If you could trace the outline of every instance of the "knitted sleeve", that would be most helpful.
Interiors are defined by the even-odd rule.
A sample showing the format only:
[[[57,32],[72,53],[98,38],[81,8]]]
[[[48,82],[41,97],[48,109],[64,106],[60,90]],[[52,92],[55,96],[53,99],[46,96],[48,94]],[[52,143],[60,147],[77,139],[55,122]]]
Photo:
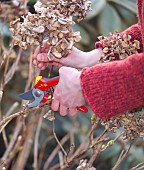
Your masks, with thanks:
[[[144,55],[143,53],[139,53],[128,57],[127,59],[106,63],[99,64],[89,68],[85,68],[82,70],[81,77],[81,84],[83,92],[84,95],[87,102],[90,106],[94,113],[98,116],[103,119],[107,119],[111,117],[124,112],[144,105]]]
[[[124,31],[120,33],[120,37],[123,37],[124,34],[127,34],[131,36],[131,41],[138,40],[140,43],[140,50],[139,48],[138,52],[142,52],[143,51],[142,38],[141,31],[141,27],[140,23],[136,23],[138,24],[135,24],[130,27]],[[100,48],[100,47],[104,48],[103,44],[103,40],[96,42],[95,45],[96,48]]]

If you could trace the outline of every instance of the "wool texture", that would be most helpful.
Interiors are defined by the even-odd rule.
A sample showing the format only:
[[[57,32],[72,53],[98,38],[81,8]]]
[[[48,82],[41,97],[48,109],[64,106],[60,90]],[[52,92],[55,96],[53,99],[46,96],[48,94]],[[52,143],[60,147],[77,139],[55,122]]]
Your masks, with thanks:
[[[144,55],[143,51],[144,43],[144,0],[137,0],[139,22],[121,33],[121,35],[126,33],[132,35],[132,40],[136,40],[140,41],[141,47],[139,51],[139,54],[135,54],[131,56],[124,60],[118,61],[114,61],[107,63],[98,64],[92,67],[83,69],[81,75],[81,84],[83,93],[87,102],[95,114],[102,119],[108,119],[112,117],[138,107],[144,106]],[[98,46],[96,42],[96,48],[100,47]]]

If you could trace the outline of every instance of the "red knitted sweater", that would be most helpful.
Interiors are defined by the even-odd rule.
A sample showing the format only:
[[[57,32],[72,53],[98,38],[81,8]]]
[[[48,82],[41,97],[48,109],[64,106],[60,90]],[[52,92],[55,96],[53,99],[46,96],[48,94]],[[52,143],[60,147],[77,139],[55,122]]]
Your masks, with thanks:
[[[103,119],[107,119],[111,117],[132,109],[139,107],[144,105],[144,55],[143,51],[144,43],[144,0],[137,0],[139,19],[139,24],[134,25],[123,32],[121,34],[127,33],[131,35],[133,39],[139,40],[141,44],[141,48],[138,54],[133,55],[124,60],[119,61],[115,61],[107,63],[98,64],[92,67],[88,68],[83,68],[81,76],[81,82],[83,93],[87,102],[90,106],[94,113],[98,116]],[[96,48],[98,47],[96,43]]]

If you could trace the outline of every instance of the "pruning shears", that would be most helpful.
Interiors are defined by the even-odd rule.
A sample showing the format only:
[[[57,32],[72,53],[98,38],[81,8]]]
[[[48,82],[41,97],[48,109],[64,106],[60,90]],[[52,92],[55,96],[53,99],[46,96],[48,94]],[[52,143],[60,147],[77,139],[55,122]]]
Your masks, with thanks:
[[[48,100],[52,100],[53,94],[53,87],[58,84],[59,80],[59,77],[50,78],[46,78],[42,76],[37,76],[36,79],[34,87],[30,90],[26,92],[19,95],[20,98],[26,100],[33,100],[33,101],[25,106],[28,108],[30,108],[38,106],[40,103],[44,103],[48,101]],[[85,106],[77,106],[77,110],[81,111],[82,112],[86,112],[84,113],[88,112],[88,110]]]

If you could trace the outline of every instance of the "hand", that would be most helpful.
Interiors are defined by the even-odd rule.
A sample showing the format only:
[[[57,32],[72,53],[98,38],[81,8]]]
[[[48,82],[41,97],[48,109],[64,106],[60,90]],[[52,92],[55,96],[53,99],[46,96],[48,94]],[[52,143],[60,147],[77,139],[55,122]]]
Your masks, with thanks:
[[[43,43],[40,49],[40,46],[37,47],[33,55],[33,64],[42,70],[44,70],[48,65],[48,58],[47,61],[39,60],[39,55],[42,55],[42,57],[44,53],[46,55],[48,52],[50,48],[50,47],[47,42],[48,41],[43,41]],[[45,57],[45,60],[46,60],[47,57]]]
[[[43,70],[49,65],[54,65],[58,67],[65,66],[71,67],[79,69],[81,69],[85,67],[90,67],[98,63],[99,60],[103,52],[102,53],[102,49],[96,49],[89,52],[84,52],[80,50],[75,47],[72,48],[72,52],[66,57],[59,58],[61,59],[56,58],[52,61],[49,61],[47,57],[47,53],[49,49],[50,48],[46,42],[44,42],[40,53],[40,47],[38,47],[35,51],[34,55],[33,56],[33,64],[40,68],[42,70]]]
[[[85,100],[83,95],[80,82],[80,78],[81,72],[74,68],[65,67],[61,67],[59,70],[59,74],[60,78],[59,82],[55,89],[54,94],[54,99],[52,102],[52,109],[55,111],[60,111],[60,115],[65,116],[69,112],[71,116],[75,116],[77,114],[77,110],[76,107],[78,106],[82,106],[85,104]]]

